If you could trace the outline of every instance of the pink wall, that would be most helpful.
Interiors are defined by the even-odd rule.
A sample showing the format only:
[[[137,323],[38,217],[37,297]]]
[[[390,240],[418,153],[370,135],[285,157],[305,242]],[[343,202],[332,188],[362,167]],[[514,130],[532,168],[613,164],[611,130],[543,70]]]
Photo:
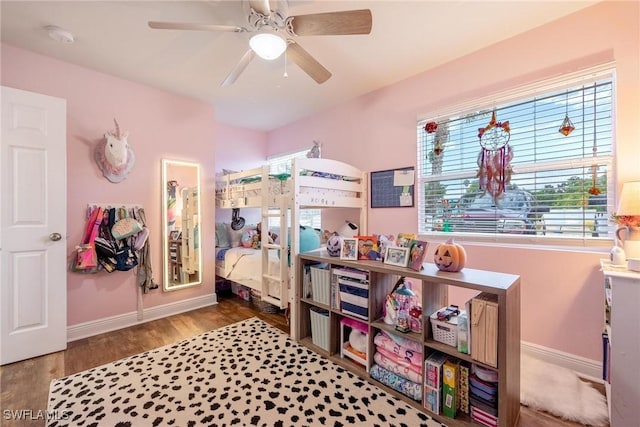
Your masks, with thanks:
[[[144,206],[149,226],[154,278],[161,287],[143,296],[143,307],[147,308],[214,293],[214,251],[212,245],[203,245],[203,285],[171,292],[162,292],[161,192],[164,187],[161,181],[161,158],[200,162],[201,166],[201,189],[203,194],[213,194],[215,117],[212,105],[171,94],[3,44],[2,49],[1,81],[3,85],[67,99],[67,247],[69,255],[80,241],[85,221],[84,215],[87,203],[116,204],[138,204]],[[136,284],[134,275],[131,271],[85,275],[68,272],[68,326],[136,311]],[[136,155],[136,165],[124,182],[114,184],[103,178],[93,158],[93,148],[107,130],[113,130],[113,117],[118,119],[121,129],[129,132],[129,141]],[[212,197],[202,197],[202,241],[214,242],[214,203]]]
[[[465,101],[607,61],[616,60],[617,76],[617,117],[618,183],[640,178],[639,121],[640,117],[640,4],[636,2],[612,2],[606,1],[559,20],[346,103],[333,109],[269,133],[269,154],[301,149],[304,141],[317,140],[323,142],[323,157],[340,159],[369,171],[416,165],[416,118]],[[603,313],[603,280],[598,271],[598,259],[608,254],[603,250],[598,252],[572,248],[563,249],[518,247],[468,243],[469,267],[509,272],[522,275],[522,340],[594,360],[601,360],[601,336]],[[417,209],[369,209],[369,232],[388,233],[417,230]]]
[[[267,157],[267,133],[263,131],[259,131],[242,128],[224,124],[217,124],[216,131],[215,167],[218,174],[224,169],[236,171],[240,171],[252,169],[264,165]],[[245,219],[247,224],[255,224],[261,221],[261,213],[260,209],[242,209],[239,214]],[[228,209],[216,209],[216,222],[221,222],[230,223],[232,211]]]

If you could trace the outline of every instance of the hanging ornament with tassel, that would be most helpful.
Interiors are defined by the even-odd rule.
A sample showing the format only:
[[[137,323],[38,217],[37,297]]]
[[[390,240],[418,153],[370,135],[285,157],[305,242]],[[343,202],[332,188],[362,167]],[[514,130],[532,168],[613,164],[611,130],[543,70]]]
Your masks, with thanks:
[[[575,130],[575,127],[570,119],[568,115],[568,93],[567,91],[566,98],[566,104],[565,117],[558,131],[566,137],[567,136],[574,130]]]

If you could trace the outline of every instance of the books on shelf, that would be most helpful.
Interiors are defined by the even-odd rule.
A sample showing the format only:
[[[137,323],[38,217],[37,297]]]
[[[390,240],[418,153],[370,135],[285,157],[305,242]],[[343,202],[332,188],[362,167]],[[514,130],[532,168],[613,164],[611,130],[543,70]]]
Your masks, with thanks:
[[[446,354],[439,352],[435,351],[429,355],[425,361],[425,385],[434,388],[440,388],[442,385],[442,378],[441,374],[442,370],[442,365],[446,362],[447,358]]]
[[[446,361],[448,356],[445,354],[434,350],[425,360],[424,377],[424,406],[430,411],[436,414],[440,414],[442,390],[442,366]]]
[[[467,363],[461,362],[460,366],[459,377],[458,385],[459,385],[458,391],[459,409],[462,413],[468,414],[470,409],[469,406],[469,381],[470,369]]]
[[[442,392],[442,413],[446,416],[453,418],[456,417],[458,406],[458,398],[457,394],[459,371],[459,361],[449,358],[444,364],[442,368],[443,385]]]

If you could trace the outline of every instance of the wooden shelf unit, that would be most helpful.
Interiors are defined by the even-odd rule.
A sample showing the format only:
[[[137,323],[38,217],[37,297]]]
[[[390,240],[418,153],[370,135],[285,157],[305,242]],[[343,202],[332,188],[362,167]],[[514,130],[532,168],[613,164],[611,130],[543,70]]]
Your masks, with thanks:
[[[502,427],[515,427],[520,411],[520,276],[466,268],[457,273],[440,272],[433,263],[425,263],[422,271],[385,264],[379,261],[350,261],[328,256],[325,249],[299,254],[298,277],[303,278],[306,264],[327,263],[330,269],[337,267],[350,267],[369,272],[368,321],[344,313],[332,304],[322,304],[310,298],[301,298],[303,287],[302,279],[295,284],[295,302],[299,315],[296,320],[300,338],[299,342],[359,376],[450,427],[463,426],[481,426],[476,422],[471,420],[470,416],[459,412],[457,418],[450,418],[441,414],[435,414],[426,409],[423,404],[379,382],[369,375],[368,370],[348,358],[341,358],[340,319],[347,317],[366,323],[368,327],[369,351],[367,355],[367,369],[373,365],[374,335],[381,330],[419,342],[424,346],[423,359],[432,351],[439,351],[464,361],[470,362],[498,372],[498,425]],[[498,295],[498,368],[491,367],[473,360],[470,354],[459,353],[456,348],[434,340],[428,315],[449,304],[448,297],[449,285]],[[401,333],[382,321],[384,299],[401,275],[418,281],[422,284],[423,333]],[[313,344],[309,310],[313,307],[318,307],[329,311],[329,352]]]
[[[636,305],[640,298],[640,273],[629,270],[624,267],[613,267],[608,259],[601,259],[601,266],[604,277],[604,334],[608,342],[608,361],[604,361],[603,377],[607,398],[611,427],[622,427],[636,425],[640,419],[640,372],[638,368],[640,361],[640,313]]]

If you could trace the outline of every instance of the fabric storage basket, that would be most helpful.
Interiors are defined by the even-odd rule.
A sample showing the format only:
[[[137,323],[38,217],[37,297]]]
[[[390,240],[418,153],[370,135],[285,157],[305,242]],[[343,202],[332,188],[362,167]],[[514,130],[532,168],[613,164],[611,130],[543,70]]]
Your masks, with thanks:
[[[326,351],[329,351],[329,315],[328,311],[314,307],[310,308],[311,330],[311,336],[313,344],[321,348]]]
[[[453,315],[448,321],[442,321],[437,319],[437,312],[445,310],[448,307],[444,307],[430,315],[430,322],[432,327],[433,337],[434,340],[452,346],[457,347],[457,329],[458,317]]]
[[[310,267],[311,274],[312,294],[312,299],[320,303],[324,304],[329,305],[330,299],[330,273],[328,269],[326,269],[315,267]]]

